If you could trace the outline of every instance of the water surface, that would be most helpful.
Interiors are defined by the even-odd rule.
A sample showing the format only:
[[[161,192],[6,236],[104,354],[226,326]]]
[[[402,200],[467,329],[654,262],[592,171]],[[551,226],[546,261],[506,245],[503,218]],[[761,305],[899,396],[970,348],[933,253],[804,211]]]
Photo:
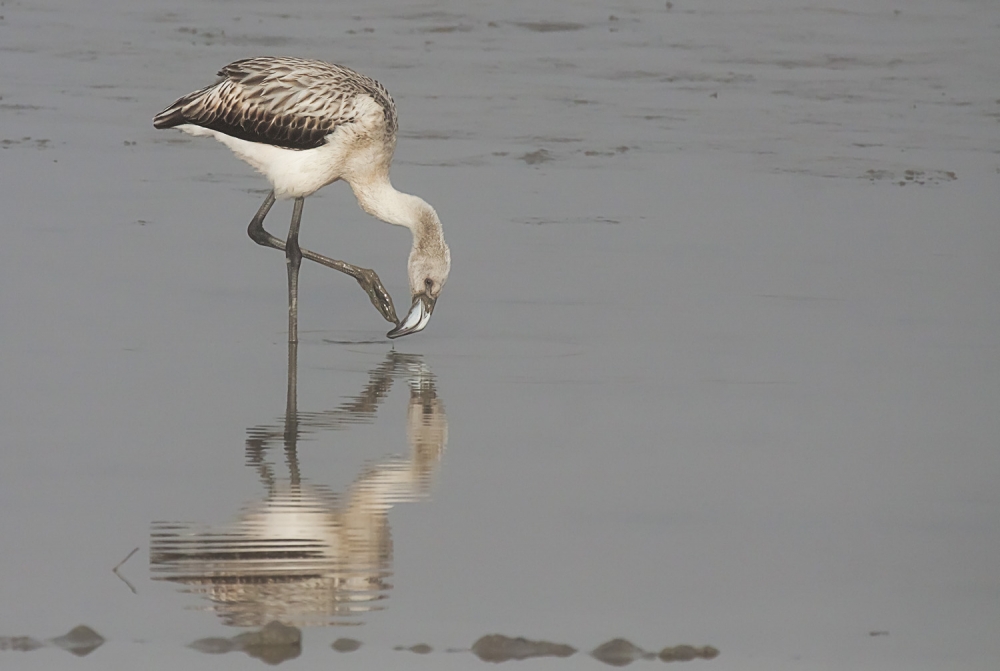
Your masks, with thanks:
[[[0,246],[0,511],[0,665],[22,668],[249,668],[261,657],[295,668],[467,668],[484,664],[471,648],[485,636],[502,635],[499,655],[574,648],[571,657],[527,657],[519,665],[604,668],[610,659],[647,666],[709,646],[720,654],[688,663],[720,669],[992,669],[998,644],[1000,316],[997,6],[973,1],[754,0],[742,3],[422,3],[177,3],[146,8],[108,0],[73,7],[44,0],[0,10],[0,162],[4,244]],[[454,271],[426,332],[395,342],[354,281],[319,267],[304,267],[300,297],[301,342],[290,370],[285,332],[285,271],[281,254],[252,244],[244,229],[266,193],[266,183],[214,142],[151,129],[151,115],[234,59],[261,54],[312,56],[355,66],[386,84],[398,102],[401,130],[393,182],[438,208],[454,255]],[[307,200],[302,244],[377,271],[403,305],[407,233],[368,219],[341,184]],[[303,628],[295,655],[251,655],[248,636],[274,618]],[[280,235],[292,209],[279,203],[267,222]],[[331,646],[341,638],[362,644],[349,654]]]

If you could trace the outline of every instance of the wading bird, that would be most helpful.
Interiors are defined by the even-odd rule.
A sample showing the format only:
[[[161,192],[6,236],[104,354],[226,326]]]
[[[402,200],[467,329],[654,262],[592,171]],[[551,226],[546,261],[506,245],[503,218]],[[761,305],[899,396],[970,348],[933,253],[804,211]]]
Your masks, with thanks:
[[[285,251],[288,273],[289,313],[289,342],[297,342],[297,300],[300,259],[309,259],[354,277],[386,320],[396,325],[387,335],[393,338],[424,330],[450,272],[450,251],[444,239],[442,225],[435,210],[421,198],[397,191],[389,181],[389,169],[396,141],[397,117],[394,102],[386,89],[377,81],[343,66],[296,58],[262,57],[236,61],[220,69],[218,82],[182,97],[154,117],[154,128],[177,128],[192,135],[214,137],[269,179],[273,188],[248,226],[249,235],[257,244]],[[399,322],[391,298],[375,272],[301,248],[297,241],[304,199],[324,186],[341,179],[350,185],[362,210],[384,221],[409,228],[414,239],[407,264],[412,303],[404,321]],[[263,229],[263,221],[276,198],[295,199],[287,240],[283,242]]]

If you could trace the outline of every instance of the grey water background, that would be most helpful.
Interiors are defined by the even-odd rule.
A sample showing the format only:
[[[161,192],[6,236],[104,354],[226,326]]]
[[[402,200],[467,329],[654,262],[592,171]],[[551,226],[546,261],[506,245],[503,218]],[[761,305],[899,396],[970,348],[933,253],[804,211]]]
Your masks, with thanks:
[[[415,495],[384,499],[391,546],[377,609],[356,614],[349,626],[307,627],[301,656],[286,667],[466,668],[483,664],[469,655],[443,653],[495,632],[567,643],[586,651],[617,635],[651,650],[682,643],[715,645],[717,669],[994,669],[1000,656],[1000,486],[1000,76],[1000,5],[988,0],[748,0],[740,2],[160,2],[6,2],[0,6],[0,446],[0,636],[53,637],[85,622],[109,641],[83,659],[56,649],[0,652],[0,666],[12,668],[248,668],[261,664],[241,654],[212,656],[184,647],[197,638],[234,635],[207,597],[158,578],[149,553],[158,525],[174,522],[221,529],[267,497],[260,464],[289,479],[283,430],[286,404],[285,273],[281,254],[255,246],[244,232],[267,184],[216,142],[151,129],[150,117],[178,96],[209,83],[220,65],[250,55],[297,55],[344,63],[382,80],[398,101],[401,129],[393,182],[437,207],[453,252],[453,272],[427,332],[394,344],[414,364],[352,421],[329,420],[359,397],[392,355],[384,324],[351,279],[305,265],[301,287],[297,410],[318,420],[296,440],[299,476],[337,498],[380,464],[414,463],[420,379],[433,379],[439,451]],[[332,185],[306,202],[301,241],[311,249],[375,269],[403,304],[408,233],[367,218],[344,185]],[[583,655],[522,665],[604,668]],[[336,654],[328,644],[345,634],[365,642],[355,654]],[[252,464],[247,443],[262,431],[274,439]],[[292,208],[276,205],[267,224],[282,233]],[[136,594],[110,570],[137,545],[141,550],[120,568]],[[426,656],[391,649],[417,642],[436,649]]]

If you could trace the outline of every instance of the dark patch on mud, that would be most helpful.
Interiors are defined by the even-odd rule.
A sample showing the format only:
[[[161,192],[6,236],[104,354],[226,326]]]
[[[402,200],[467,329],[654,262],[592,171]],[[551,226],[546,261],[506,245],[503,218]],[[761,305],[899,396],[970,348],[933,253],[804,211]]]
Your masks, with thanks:
[[[539,217],[531,217],[518,220],[519,223],[535,226],[539,226],[557,224],[568,224],[572,225],[587,224],[595,224],[618,225],[622,222],[613,218],[602,216],[592,216],[588,217],[572,217],[559,219]]]
[[[584,24],[569,22],[545,21],[539,21],[537,22],[515,22],[514,25],[533,32],[549,33],[547,32],[563,32],[580,30],[586,27]]]
[[[458,24],[454,25],[433,26],[420,29],[416,32],[434,34],[440,34],[470,32],[473,30],[473,26],[469,24]]]
[[[539,149],[537,151],[523,154],[519,158],[529,165],[536,165],[554,160],[554,158],[546,149]]]
[[[627,153],[630,149],[630,147],[622,145],[617,147],[612,150],[607,150],[603,151],[597,150],[587,150],[583,152],[585,156],[591,157],[598,156],[612,156]]]
[[[908,169],[901,171],[897,171],[881,169],[869,169],[863,176],[871,182],[880,181],[886,181],[893,182],[903,187],[908,184],[921,185],[937,185],[957,180],[957,175],[954,171],[940,170],[930,170]]]
[[[45,149],[53,147],[49,139],[34,139],[30,137],[22,137],[21,139],[17,140],[8,139],[0,140],[0,148],[4,149],[19,146],[32,147],[38,149]]]

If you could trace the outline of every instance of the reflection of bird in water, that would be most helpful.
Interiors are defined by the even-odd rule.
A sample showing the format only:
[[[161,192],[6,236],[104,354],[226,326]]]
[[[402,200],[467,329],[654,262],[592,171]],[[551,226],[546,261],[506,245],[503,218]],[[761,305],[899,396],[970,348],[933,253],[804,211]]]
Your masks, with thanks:
[[[450,251],[445,242],[439,217],[431,206],[418,197],[398,192],[390,183],[389,170],[396,142],[397,120],[395,104],[385,88],[375,80],[342,66],[295,58],[260,57],[237,61],[220,69],[218,82],[182,97],[154,117],[155,128],[177,128],[192,135],[214,137],[267,177],[273,188],[249,225],[248,234],[258,244],[285,251],[288,265],[289,311],[289,342],[297,342],[297,298],[299,265],[303,257],[353,276],[386,320],[397,324],[387,335],[395,338],[423,330],[450,272]],[[304,198],[340,178],[350,184],[362,209],[384,221],[411,229],[413,241],[407,268],[413,305],[405,319],[399,324],[391,299],[375,272],[317,254],[298,246],[298,234]],[[263,221],[277,197],[295,199],[287,241],[282,241],[263,229]]]
[[[290,345],[289,408],[283,425],[253,427],[247,432],[247,464],[256,470],[268,493],[263,500],[246,506],[236,520],[222,528],[208,529],[182,523],[153,523],[151,561],[154,578],[184,584],[187,591],[204,594],[213,602],[212,608],[231,626],[258,626],[272,620],[303,626],[351,622],[350,617],[378,609],[376,602],[387,597],[393,550],[387,513],[394,504],[421,500],[429,495],[430,485],[447,443],[447,423],[443,405],[436,393],[433,376],[419,356],[390,352],[384,362],[370,372],[365,390],[335,410],[313,413],[295,413],[294,378],[294,345]],[[404,377],[410,382],[410,399],[405,429],[410,450],[406,456],[394,456],[366,465],[342,494],[302,479],[295,448],[299,436],[318,431],[349,428],[352,424],[373,421],[379,404],[397,377]],[[276,478],[274,465],[265,458],[268,450],[277,443],[283,444],[289,478]]]

